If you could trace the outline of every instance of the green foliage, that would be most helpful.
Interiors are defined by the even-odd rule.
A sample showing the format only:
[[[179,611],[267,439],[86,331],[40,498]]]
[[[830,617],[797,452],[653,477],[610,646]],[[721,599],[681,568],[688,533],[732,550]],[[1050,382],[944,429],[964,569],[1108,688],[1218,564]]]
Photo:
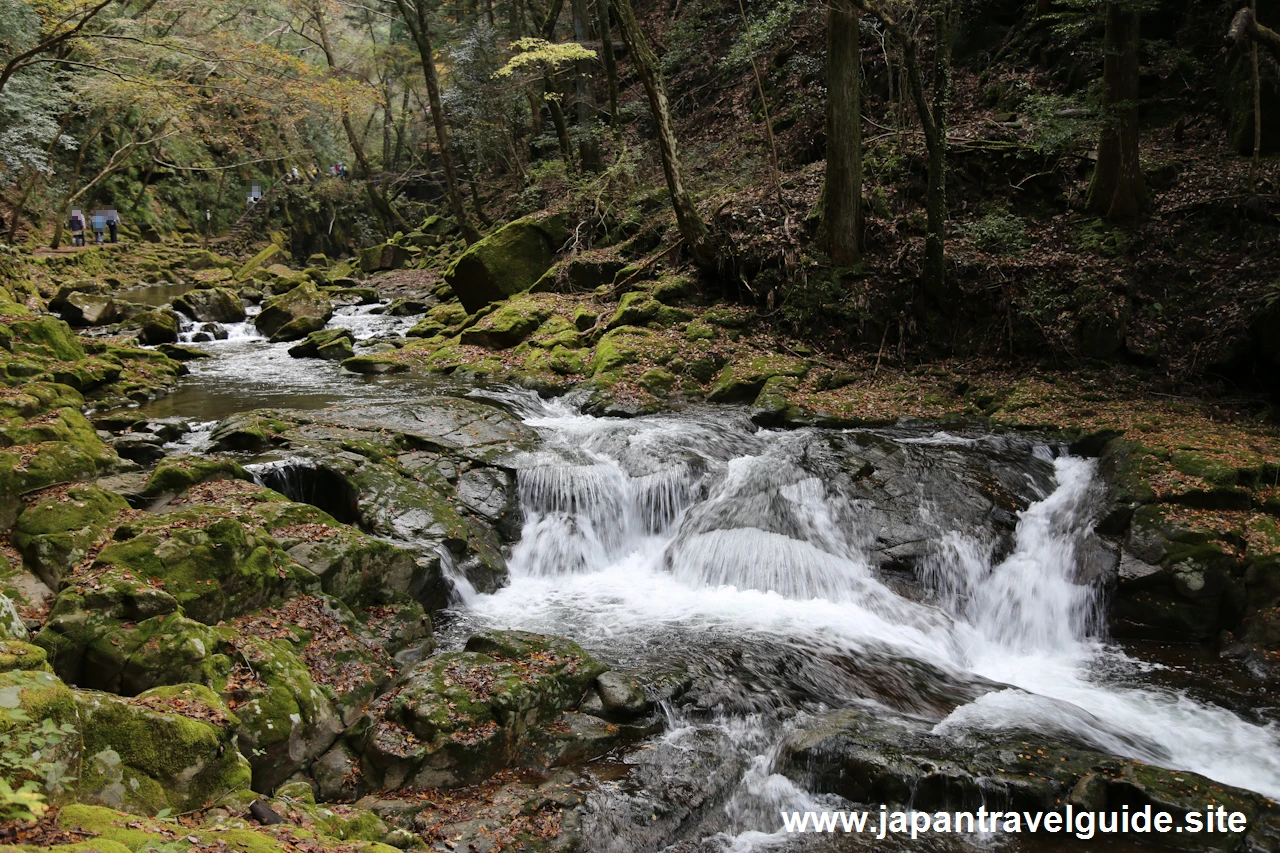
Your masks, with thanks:
[[[1052,157],[1059,157],[1081,149],[1096,140],[1099,130],[1099,121],[1094,111],[1090,109],[1079,99],[1048,93],[1038,93],[1030,90],[1029,84],[1021,83],[1019,87],[1027,90],[1021,102],[1020,108],[1023,124],[1032,132],[1027,144],[1036,151]]]
[[[741,35],[721,63],[721,68],[726,71],[739,71],[750,63],[752,47],[758,54],[772,52],[782,45],[785,38],[795,30],[794,21],[809,8],[809,4],[800,0],[781,0],[775,3],[767,4],[764,10],[748,14],[749,25],[746,33]]]
[[[75,141],[68,136],[59,137],[58,114],[65,106],[65,91],[58,80],[39,66],[20,71],[9,80],[0,99],[0,187],[11,183],[28,170],[51,172],[47,149],[57,139],[62,148],[71,149],[75,147]],[[10,56],[30,46],[39,35],[40,21],[30,5],[16,0],[0,0],[0,66]]]
[[[513,42],[512,47],[519,52],[492,75],[496,78],[509,78],[521,72],[535,72],[539,73],[552,72],[571,63],[584,60],[593,60],[597,58],[596,52],[575,42],[551,43],[539,38],[524,38]]]
[[[978,248],[984,251],[1004,255],[1015,255],[1029,247],[1030,243],[1025,230],[1025,221],[1020,217],[1002,209],[990,212],[981,218],[961,225],[957,229],[961,235],[967,238]]]
[[[0,822],[14,819],[25,820],[37,820],[47,808],[42,790],[60,790],[73,780],[62,763],[48,760],[49,751],[75,732],[75,727],[70,723],[56,724],[53,720],[45,719],[35,723],[20,707],[6,710],[7,720],[17,726],[5,732],[5,748],[0,753]],[[26,779],[16,789],[10,780]]]

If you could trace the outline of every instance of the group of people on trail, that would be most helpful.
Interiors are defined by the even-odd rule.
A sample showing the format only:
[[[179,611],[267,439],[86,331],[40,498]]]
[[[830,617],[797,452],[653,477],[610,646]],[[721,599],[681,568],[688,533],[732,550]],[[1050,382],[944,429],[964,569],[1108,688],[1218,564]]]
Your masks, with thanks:
[[[306,178],[312,185],[316,185],[326,173],[314,164],[303,173],[295,166],[285,173],[285,183],[294,184],[302,183],[304,173]],[[348,180],[350,176],[348,165],[338,162],[331,165],[327,171],[328,177]]]
[[[96,244],[101,245],[105,243],[109,233],[109,242],[113,244],[118,243],[118,230],[122,219],[115,209],[97,210],[87,219],[82,210],[78,209],[73,209],[70,216],[69,227],[72,234],[74,246],[81,247],[86,245],[86,229],[87,225],[93,231]]]

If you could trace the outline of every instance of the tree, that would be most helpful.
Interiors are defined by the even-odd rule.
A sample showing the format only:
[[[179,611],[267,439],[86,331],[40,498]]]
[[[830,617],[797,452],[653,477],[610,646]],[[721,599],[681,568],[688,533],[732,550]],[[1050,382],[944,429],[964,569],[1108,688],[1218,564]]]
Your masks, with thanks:
[[[956,6],[954,0],[938,0],[931,9],[935,30],[934,87],[932,100],[926,93],[917,37],[892,16],[875,0],[852,0],[853,4],[876,17],[902,49],[909,90],[917,112],[925,142],[928,167],[926,199],[927,227],[923,276],[925,289],[937,299],[945,298],[946,263],[945,258],[945,233],[947,213],[946,190],[946,154],[947,112],[950,101],[950,76],[951,42],[956,21]]]
[[[81,36],[87,25],[110,5],[115,0],[93,0],[89,2],[57,2],[15,3],[11,0],[3,0],[0,4],[0,15],[6,17],[21,14],[23,5],[33,7],[44,20],[41,35],[34,43],[10,55],[6,54],[6,59],[0,69],[0,93],[4,90],[14,75],[26,68],[43,61],[45,55],[60,50],[73,40]]]
[[[831,0],[828,9],[827,69],[827,157],[826,178],[823,193],[823,223],[828,251],[834,263],[846,266],[858,260],[861,229],[862,142],[861,133],[859,24],[852,0]]]
[[[435,66],[428,15],[424,0],[395,0],[396,6],[418,49],[425,80],[442,169],[444,173],[449,206],[467,243],[471,244],[479,240],[479,234],[471,224],[467,216],[452,152],[449,128],[444,114],[439,81]]]
[[[1139,77],[1140,12],[1136,0],[1107,0],[1105,15],[1103,90],[1103,119],[1098,148],[1098,157],[1087,199],[1087,207],[1097,215],[1113,221],[1133,220],[1140,215],[1147,199],[1139,159],[1138,101]]]
[[[718,257],[710,233],[684,185],[676,135],[663,77],[658,60],[649,47],[636,18],[630,0],[615,0],[615,7],[622,36],[647,95],[654,121],[657,126],[659,149],[665,177],[681,236],[695,263],[702,269],[712,269],[717,265]]]

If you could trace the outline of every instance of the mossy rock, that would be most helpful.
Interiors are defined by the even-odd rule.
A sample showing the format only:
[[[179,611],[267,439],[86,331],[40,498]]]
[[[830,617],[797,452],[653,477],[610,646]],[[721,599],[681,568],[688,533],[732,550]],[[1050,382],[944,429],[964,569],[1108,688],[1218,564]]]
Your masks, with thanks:
[[[0,672],[19,671],[31,671],[52,672],[45,650],[39,646],[13,639],[0,639]]]
[[[529,339],[529,343],[534,346],[549,350],[559,347],[574,349],[584,346],[584,342],[575,325],[563,316],[553,315],[542,324]]]
[[[467,650],[438,655],[407,673],[366,729],[363,748],[365,774],[374,784],[451,786],[479,781],[518,761],[532,727],[552,721],[579,701],[598,675],[606,669],[572,641],[521,632],[493,632],[471,638]]]
[[[146,497],[181,493],[200,483],[223,480],[252,481],[252,476],[239,464],[230,459],[196,456],[173,456],[162,459],[147,480],[142,492]]]
[[[313,577],[289,558],[270,535],[256,526],[252,518],[240,520],[218,507],[200,507],[161,515],[153,532],[142,532],[127,541],[113,543],[100,552],[93,566],[94,571],[112,567],[139,578],[157,580],[190,617],[210,625],[288,598],[316,584]]]
[[[244,321],[246,313],[238,293],[226,288],[209,288],[193,290],[173,300],[172,305],[178,311],[198,322],[234,323]]]
[[[689,322],[684,331],[684,336],[691,341],[708,340],[708,341],[716,339],[719,333],[710,325],[694,320],[696,321]]]
[[[18,518],[13,538],[14,545],[22,552],[25,564],[52,589],[58,590],[74,565],[80,562],[118,516],[129,509],[128,503],[118,496],[94,484],[72,486],[66,490],[42,497],[27,507]]]
[[[677,377],[668,371],[661,368],[653,368],[642,374],[638,381],[640,386],[656,396],[666,396],[677,383]]]
[[[163,310],[150,310],[137,315],[131,321],[139,327],[139,339],[146,345],[156,345],[164,343],[176,343],[179,335],[179,324],[178,319],[172,312]]]
[[[562,215],[543,219],[528,217],[512,222],[469,247],[446,271],[444,278],[467,312],[472,313],[488,305],[529,289],[552,265],[556,253],[567,237]]]
[[[32,355],[68,362],[75,362],[85,358],[85,352],[78,338],[67,323],[52,317],[43,316],[30,319],[12,319],[7,324],[12,336],[11,351],[15,356]]]
[[[507,349],[518,344],[540,327],[550,315],[550,309],[528,298],[510,300],[472,326],[461,333],[461,343],[478,346],[493,350]]]
[[[77,693],[76,698],[83,737],[83,765],[77,797],[85,802],[142,814],[153,814],[164,809],[183,812],[205,807],[230,793],[252,787],[249,765],[236,749],[232,731],[238,721],[208,688],[188,683],[142,694],[133,701],[103,693]],[[205,721],[211,714],[221,718],[221,725]],[[193,716],[168,711],[180,707]]]
[[[78,686],[128,695],[134,695],[157,686],[182,683],[214,684],[229,671],[231,661],[217,652],[219,638],[212,628],[180,615],[177,601],[169,594],[131,577],[108,571],[83,588],[70,587],[59,594],[41,631],[34,637],[34,643],[45,649],[55,672],[65,680]]]
[[[390,242],[382,245],[370,247],[361,251],[359,258],[360,269],[367,274],[382,271],[399,269],[410,259],[410,253],[403,247]]]
[[[120,464],[120,460],[101,440],[93,427],[77,408],[64,406],[37,418],[14,417],[0,423],[0,441],[9,446],[0,451],[0,496],[13,496],[55,484],[76,481],[107,473]]]
[[[273,343],[300,339],[315,331],[322,329],[331,317],[333,312],[332,303],[317,288],[314,283],[308,281],[298,285],[282,295],[266,300],[263,304],[261,313],[253,320],[257,329]]]
[[[269,791],[329,749],[342,731],[342,723],[323,691],[314,683],[306,666],[298,657],[289,643],[283,640],[264,640],[254,637],[241,637],[234,640],[235,655],[250,666],[253,677],[240,680],[235,688],[223,688],[235,707],[239,723],[236,729],[240,748],[252,768],[254,790]]]
[[[761,426],[772,427],[780,426],[788,422],[793,422],[801,416],[800,408],[791,401],[798,389],[798,382],[795,378],[786,376],[774,376],[767,380],[753,403],[751,416],[754,423]]]
[[[667,305],[675,305],[694,294],[695,288],[691,278],[681,274],[674,274],[663,277],[654,284],[650,292],[655,299]]]
[[[653,333],[647,330],[633,327],[622,327],[608,332],[597,342],[590,367],[593,376],[613,372],[625,367],[639,363],[651,349],[655,339]]]
[[[779,376],[801,378],[809,371],[807,365],[799,360],[776,356],[762,356],[732,362],[724,367],[708,394],[708,400],[712,402],[741,402],[755,400],[770,379]]]
[[[620,301],[619,306],[608,323],[608,328],[613,329],[623,326],[643,326],[654,320],[663,306],[646,291],[634,291],[624,295]]]
[[[317,358],[340,361],[353,356],[352,344],[355,339],[354,335],[349,329],[324,329],[310,334],[301,342],[287,350],[290,356],[296,358]]]

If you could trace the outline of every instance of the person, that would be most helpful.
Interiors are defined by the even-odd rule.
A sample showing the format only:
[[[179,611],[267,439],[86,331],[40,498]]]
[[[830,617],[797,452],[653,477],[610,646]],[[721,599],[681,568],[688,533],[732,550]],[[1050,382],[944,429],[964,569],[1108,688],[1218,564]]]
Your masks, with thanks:
[[[70,228],[73,238],[73,246],[81,247],[85,246],[85,221],[83,211],[76,209],[71,212],[70,223]]]
[[[102,212],[96,211],[92,217],[92,227],[95,237],[96,244],[101,245],[105,242],[106,216]]]
[[[339,163],[340,176],[343,180],[347,180],[349,176],[348,168],[345,163]]]
[[[320,177],[320,171],[317,165],[313,164],[310,170],[311,182],[314,185],[318,184]]]
[[[110,239],[110,243],[114,244],[118,243],[118,229],[120,222],[119,214],[116,210],[112,209],[107,211],[107,218],[106,222],[109,230]]]
[[[291,170],[291,177],[293,183],[300,183],[300,174],[298,169],[295,165]]]

